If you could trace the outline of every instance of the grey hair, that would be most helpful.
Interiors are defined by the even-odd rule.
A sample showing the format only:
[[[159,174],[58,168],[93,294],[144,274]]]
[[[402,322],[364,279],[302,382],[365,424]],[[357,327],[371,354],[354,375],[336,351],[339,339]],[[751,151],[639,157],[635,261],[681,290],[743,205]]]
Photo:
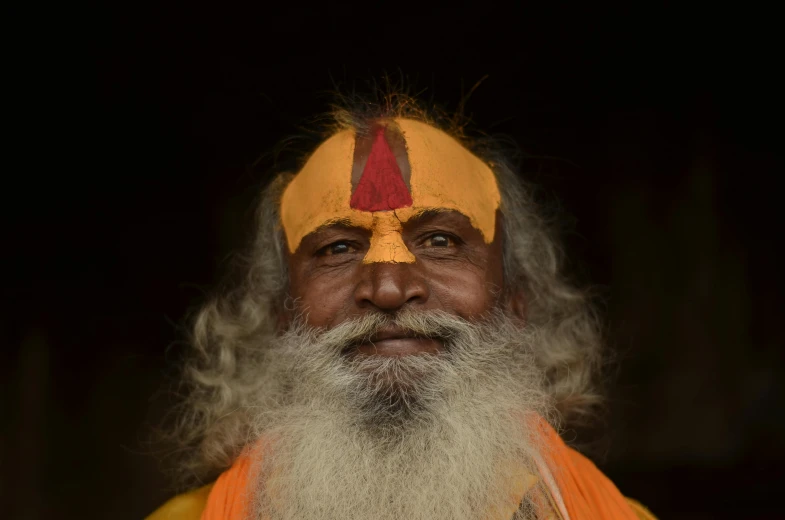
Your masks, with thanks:
[[[257,370],[264,365],[265,347],[276,333],[279,310],[294,303],[287,297],[288,274],[279,211],[280,196],[294,174],[282,172],[264,192],[256,217],[257,231],[248,252],[237,257],[233,271],[241,277],[224,286],[196,315],[190,338],[193,351],[185,367],[183,378],[186,394],[174,433],[187,456],[179,468],[185,481],[209,479],[229,466],[251,439],[250,412],[265,392],[266,377]],[[602,401],[597,385],[601,356],[601,337],[599,323],[587,292],[572,285],[563,275],[562,253],[551,227],[534,201],[532,189],[519,179],[504,153],[491,139],[472,140],[465,137],[463,120],[423,110],[408,96],[398,94],[374,103],[349,101],[331,111],[324,136],[348,127],[361,134],[367,131],[374,119],[389,117],[406,117],[420,120],[445,130],[489,164],[495,173],[502,196],[505,292],[523,291],[527,304],[527,326],[537,330],[541,338],[535,354],[540,368],[546,376],[548,393],[563,425],[587,425]]]

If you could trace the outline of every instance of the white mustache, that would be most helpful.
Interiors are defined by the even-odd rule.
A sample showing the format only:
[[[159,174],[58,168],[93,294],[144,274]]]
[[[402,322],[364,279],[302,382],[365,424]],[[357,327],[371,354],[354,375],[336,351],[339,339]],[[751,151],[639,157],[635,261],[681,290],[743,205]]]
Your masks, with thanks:
[[[347,320],[332,328],[315,331],[321,346],[335,352],[342,352],[362,343],[373,341],[376,336],[394,330],[396,335],[442,340],[449,351],[450,342],[458,337],[465,336],[472,328],[472,324],[461,318],[443,311],[416,311],[406,309],[393,315],[377,312],[367,314]]]

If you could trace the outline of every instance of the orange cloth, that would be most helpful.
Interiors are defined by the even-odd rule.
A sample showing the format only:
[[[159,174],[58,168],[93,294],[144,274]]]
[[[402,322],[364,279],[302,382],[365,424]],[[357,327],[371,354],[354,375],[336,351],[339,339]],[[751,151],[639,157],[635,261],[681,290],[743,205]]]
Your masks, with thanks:
[[[247,494],[249,488],[251,468],[251,456],[246,452],[235,461],[230,469],[222,473],[215,482],[208,498],[206,506],[201,515],[201,520],[247,520],[248,514],[249,500]]]
[[[548,448],[546,456],[547,471],[552,475],[552,479],[544,478],[558,510],[563,506],[570,520],[637,520],[643,518],[655,519],[639,504],[626,500],[612,482],[588,459],[565,444],[555,430],[542,419],[539,424],[543,431]],[[251,457],[245,454],[236,460],[232,467],[220,476],[211,490],[200,520],[245,520],[249,505],[249,500],[247,494],[250,481]]]
[[[551,494],[556,498],[560,497],[565,509],[571,520],[638,520],[639,516],[630,504],[611,481],[586,457],[567,446],[553,428],[542,419],[538,422],[544,434],[548,451],[546,455],[548,458],[547,465],[552,474],[556,490],[550,489]],[[546,485],[550,486],[546,478]]]

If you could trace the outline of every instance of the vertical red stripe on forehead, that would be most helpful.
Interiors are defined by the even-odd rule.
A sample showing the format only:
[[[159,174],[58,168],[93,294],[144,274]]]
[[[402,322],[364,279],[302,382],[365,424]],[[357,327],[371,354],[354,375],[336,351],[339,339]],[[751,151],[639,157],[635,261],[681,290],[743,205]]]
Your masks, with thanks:
[[[385,138],[385,127],[377,127],[374,132],[373,144],[366,164],[350,202],[350,207],[356,209],[364,211],[387,211],[413,205],[411,195],[402,177],[401,170],[391,149]]]

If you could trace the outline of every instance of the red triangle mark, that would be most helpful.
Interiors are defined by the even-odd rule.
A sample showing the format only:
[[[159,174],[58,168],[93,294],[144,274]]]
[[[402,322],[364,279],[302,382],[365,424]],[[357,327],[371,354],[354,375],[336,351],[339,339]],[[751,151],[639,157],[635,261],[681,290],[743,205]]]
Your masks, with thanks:
[[[401,172],[394,155],[384,136],[384,128],[379,127],[375,132],[373,144],[365,167],[350,202],[351,208],[367,211],[388,211],[412,205],[412,199],[408,189],[403,180]]]

